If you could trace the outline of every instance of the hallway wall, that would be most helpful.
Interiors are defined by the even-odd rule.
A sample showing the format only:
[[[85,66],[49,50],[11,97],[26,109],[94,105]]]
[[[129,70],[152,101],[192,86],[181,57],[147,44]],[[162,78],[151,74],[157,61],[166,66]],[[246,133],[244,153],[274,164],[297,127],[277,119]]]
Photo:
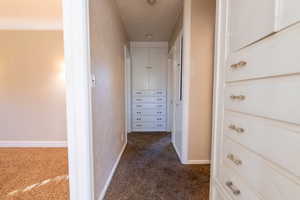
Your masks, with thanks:
[[[188,160],[204,160],[202,161],[210,160],[211,137],[212,117],[212,99],[213,77],[213,61],[215,14],[215,1],[209,0],[191,0],[191,16],[190,20],[191,25],[190,46],[190,61],[189,100],[189,137],[188,142],[189,146],[188,153]]]
[[[0,113],[0,145],[15,145],[20,142],[24,144],[54,141],[61,142],[66,142],[66,122],[65,99],[64,64],[64,58],[63,35],[62,31],[29,31],[7,30],[0,30]]]
[[[90,5],[90,23],[91,45],[91,58],[92,72],[96,77],[96,86],[92,91],[93,133],[94,170],[95,196],[96,200],[102,197],[104,191],[112,170],[125,143],[125,114],[124,67],[124,51],[123,47],[127,44],[127,39],[124,27],[121,21],[115,1],[107,0],[91,0]]]

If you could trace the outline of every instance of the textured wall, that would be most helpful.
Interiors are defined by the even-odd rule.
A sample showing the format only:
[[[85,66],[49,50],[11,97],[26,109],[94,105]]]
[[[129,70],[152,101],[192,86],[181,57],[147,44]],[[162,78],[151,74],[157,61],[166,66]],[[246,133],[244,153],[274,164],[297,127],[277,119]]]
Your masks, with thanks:
[[[212,109],[213,73],[213,61],[214,37],[215,15],[215,1],[211,0],[192,0],[191,7],[191,36],[190,81],[189,115],[189,147],[188,160],[209,160],[210,158],[211,139]]]
[[[115,1],[107,0],[91,0],[90,11],[91,45],[92,67],[92,71],[96,76],[97,87],[92,90],[93,108],[93,139],[95,186],[95,198],[98,199],[107,181],[113,167],[122,148],[125,143],[125,109],[124,80],[124,45],[127,44],[127,39],[118,11]]]
[[[0,141],[66,141],[66,135],[65,89],[64,80],[64,69],[63,62],[64,60],[63,35],[62,31],[0,31],[0,122]]]

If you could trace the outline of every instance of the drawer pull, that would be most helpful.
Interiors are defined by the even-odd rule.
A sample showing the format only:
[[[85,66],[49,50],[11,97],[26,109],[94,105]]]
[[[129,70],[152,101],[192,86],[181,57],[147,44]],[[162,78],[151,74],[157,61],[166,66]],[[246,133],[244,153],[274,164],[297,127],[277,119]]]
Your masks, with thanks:
[[[239,166],[240,165],[242,165],[242,161],[241,160],[236,158],[233,154],[229,154],[228,153],[227,158],[233,162],[235,164]]]
[[[142,99],[136,99],[136,101],[142,101]]]
[[[244,133],[245,130],[242,128],[236,126],[232,124],[230,126],[229,124],[229,129],[236,131],[238,133]]]
[[[235,186],[234,186],[233,182],[229,181],[228,182],[227,180],[226,185],[232,192],[235,196],[237,196],[241,194],[240,190]]]
[[[233,69],[237,69],[243,67],[245,67],[247,64],[247,62],[243,61],[238,62],[240,63],[232,64],[231,67]]]
[[[243,95],[232,95],[229,97],[233,100],[241,100],[241,101],[246,99],[247,98]]]

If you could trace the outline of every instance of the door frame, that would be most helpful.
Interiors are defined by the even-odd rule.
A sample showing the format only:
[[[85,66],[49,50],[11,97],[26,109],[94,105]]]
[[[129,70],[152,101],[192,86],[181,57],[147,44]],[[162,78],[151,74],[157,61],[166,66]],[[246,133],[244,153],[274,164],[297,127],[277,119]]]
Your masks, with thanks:
[[[89,0],[63,0],[63,19],[65,59],[66,75],[66,95],[67,117],[68,152],[70,200],[94,200],[94,180],[93,157],[92,116],[91,89],[92,85],[91,76],[90,46],[89,19]]]

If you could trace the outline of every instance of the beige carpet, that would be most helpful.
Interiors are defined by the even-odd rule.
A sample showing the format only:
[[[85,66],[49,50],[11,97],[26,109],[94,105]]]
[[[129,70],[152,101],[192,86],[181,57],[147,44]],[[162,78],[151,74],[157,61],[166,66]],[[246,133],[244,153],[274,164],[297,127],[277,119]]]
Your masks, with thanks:
[[[0,199],[3,200],[67,200],[69,192],[68,189],[68,170],[67,149],[63,148],[49,149],[45,148],[45,149],[38,148],[34,149],[22,148],[0,148]]]

